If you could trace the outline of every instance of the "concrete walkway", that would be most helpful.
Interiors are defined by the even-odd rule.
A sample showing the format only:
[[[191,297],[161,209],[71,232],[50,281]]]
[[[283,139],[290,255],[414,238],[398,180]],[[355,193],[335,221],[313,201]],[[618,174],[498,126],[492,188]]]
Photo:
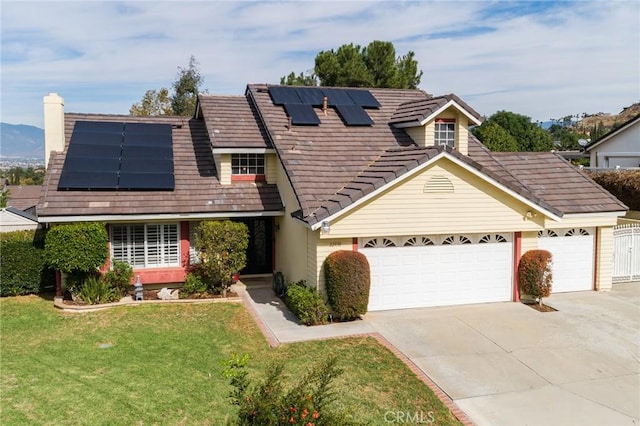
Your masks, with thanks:
[[[368,313],[361,321],[309,327],[298,324],[297,320],[274,294],[270,286],[250,287],[238,291],[264,325],[263,330],[275,347],[278,343],[361,335],[379,335],[400,358],[407,357],[409,367],[414,366],[436,385],[433,389],[437,392],[441,389],[454,402],[453,409],[460,407],[472,421],[479,425],[640,425],[640,283],[617,284],[608,293],[580,292],[554,295],[544,302],[556,308],[557,312],[542,313],[519,303],[499,303],[376,312]]]

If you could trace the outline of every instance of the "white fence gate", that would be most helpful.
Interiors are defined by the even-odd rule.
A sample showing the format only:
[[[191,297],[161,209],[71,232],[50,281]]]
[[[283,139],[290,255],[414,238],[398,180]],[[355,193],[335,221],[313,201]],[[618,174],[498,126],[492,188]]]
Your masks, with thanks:
[[[614,228],[613,234],[614,236],[614,253],[613,282],[620,282],[640,280],[640,226],[636,225],[619,225]]]

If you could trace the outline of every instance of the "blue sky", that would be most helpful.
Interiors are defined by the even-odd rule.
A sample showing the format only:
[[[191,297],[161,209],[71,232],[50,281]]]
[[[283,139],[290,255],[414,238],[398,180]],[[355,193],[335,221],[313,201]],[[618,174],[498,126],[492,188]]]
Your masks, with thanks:
[[[373,40],[393,41],[400,56],[413,50],[424,74],[420,88],[432,94],[456,93],[482,114],[487,116],[499,110],[513,111],[543,121],[571,114],[604,112],[613,114],[640,100],[640,3],[636,0],[606,1],[494,1],[338,2],[318,1],[277,2],[201,1],[103,1],[1,1],[1,122],[42,126],[42,97],[53,91],[64,97],[67,112],[118,113],[127,114],[131,105],[140,100],[146,90],[171,86],[179,66],[187,66],[190,55],[195,55],[204,79],[203,88],[210,93],[243,95],[246,83],[278,83],[282,75],[312,69],[316,53],[353,42],[364,46]]]

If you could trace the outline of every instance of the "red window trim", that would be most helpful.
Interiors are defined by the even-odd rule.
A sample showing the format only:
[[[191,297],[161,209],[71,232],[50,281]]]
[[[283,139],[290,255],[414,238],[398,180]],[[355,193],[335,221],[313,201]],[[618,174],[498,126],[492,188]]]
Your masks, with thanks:
[[[266,175],[262,174],[232,174],[231,179],[232,182],[265,182],[266,180]]]
[[[456,121],[455,119],[447,118],[438,118],[434,121],[437,123],[455,123]]]

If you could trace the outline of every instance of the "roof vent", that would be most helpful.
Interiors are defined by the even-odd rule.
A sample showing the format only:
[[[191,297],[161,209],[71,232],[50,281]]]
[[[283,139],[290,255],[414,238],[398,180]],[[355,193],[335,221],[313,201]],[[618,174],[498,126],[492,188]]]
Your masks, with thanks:
[[[430,178],[426,183],[423,189],[423,193],[454,193],[454,186],[450,179],[444,176],[437,175]]]

